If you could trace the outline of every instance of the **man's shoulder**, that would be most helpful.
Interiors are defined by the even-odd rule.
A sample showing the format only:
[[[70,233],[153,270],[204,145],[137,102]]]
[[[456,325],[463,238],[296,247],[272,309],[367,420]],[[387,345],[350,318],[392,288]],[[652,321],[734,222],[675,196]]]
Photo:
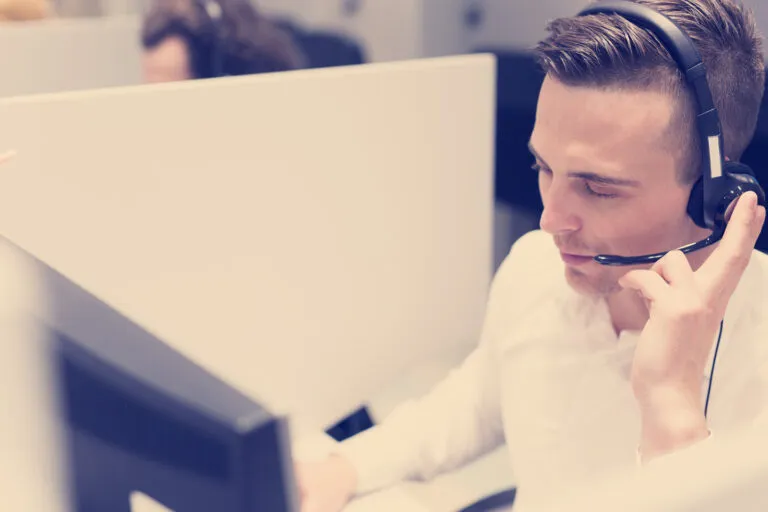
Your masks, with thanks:
[[[742,275],[739,285],[737,289],[740,293],[745,294],[749,297],[749,302],[768,302],[768,254],[755,250],[754,249],[747,267]],[[743,290],[738,289],[743,288]]]
[[[545,272],[550,269],[559,271],[562,267],[562,262],[559,256],[559,252],[553,240],[552,236],[541,230],[535,230],[527,233],[520,237],[513,245],[506,259],[516,267]]]
[[[520,340],[517,334],[530,332],[524,326],[543,318],[552,320],[550,312],[558,312],[560,308],[551,309],[552,300],[556,302],[570,292],[565,279],[563,262],[551,236],[544,232],[537,230],[525,234],[516,241],[496,273],[494,278],[488,303],[485,336],[505,346]]]
[[[742,276],[742,280],[748,281],[751,286],[753,292],[760,292],[768,298],[768,285],[768,254],[762,252],[755,249],[751,255],[749,263]]]
[[[756,249],[754,249],[751,256],[750,261],[750,265],[763,269],[764,272],[768,267],[768,254],[767,254]]]
[[[519,238],[513,245],[498,270],[495,279],[497,286],[502,288],[513,287],[517,290],[524,289],[530,294],[547,289],[563,280],[563,265],[551,235],[540,230],[536,230],[527,233]]]
[[[731,321],[726,323],[733,323],[744,326],[749,330],[767,331],[768,327],[768,321],[764,320],[764,312],[768,304],[768,255],[754,249],[748,264],[740,278],[735,290],[729,300],[726,312],[726,318],[730,317]]]

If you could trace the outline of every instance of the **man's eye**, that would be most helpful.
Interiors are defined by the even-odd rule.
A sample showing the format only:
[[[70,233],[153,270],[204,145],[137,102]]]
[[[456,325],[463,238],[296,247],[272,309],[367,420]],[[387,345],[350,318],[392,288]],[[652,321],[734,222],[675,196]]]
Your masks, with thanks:
[[[597,191],[590,186],[589,182],[585,181],[584,186],[585,190],[588,194],[596,197],[605,199],[614,198],[618,195],[615,194],[607,193],[602,193]]]

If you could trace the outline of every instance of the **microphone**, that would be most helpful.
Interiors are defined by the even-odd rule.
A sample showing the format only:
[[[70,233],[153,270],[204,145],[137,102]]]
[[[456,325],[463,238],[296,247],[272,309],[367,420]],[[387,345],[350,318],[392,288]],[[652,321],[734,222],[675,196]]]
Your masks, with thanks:
[[[656,262],[666,255],[669,251],[637,256],[599,255],[592,258],[602,265],[611,266],[622,266],[646,264]],[[721,228],[715,231],[705,239],[680,247],[678,250],[686,254],[705,248],[721,240],[725,230]]]

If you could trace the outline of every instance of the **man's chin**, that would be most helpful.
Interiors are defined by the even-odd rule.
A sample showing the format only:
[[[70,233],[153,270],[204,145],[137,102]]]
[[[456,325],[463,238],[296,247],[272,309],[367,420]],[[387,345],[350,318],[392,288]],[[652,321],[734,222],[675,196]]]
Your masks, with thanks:
[[[608,282],[597,276],[587,274],[573,267],[566,266],[565,271],[565,275],[567,283],[573,290],[579,294],[592,297],[606,296],[616,291],[617,285],[614,281]]]

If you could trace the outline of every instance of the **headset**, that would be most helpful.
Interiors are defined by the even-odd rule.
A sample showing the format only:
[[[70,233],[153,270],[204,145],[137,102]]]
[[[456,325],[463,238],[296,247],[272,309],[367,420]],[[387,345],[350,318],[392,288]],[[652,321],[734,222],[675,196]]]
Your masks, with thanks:
[[[577,16],[584,16],[601,14],[617,15],[655,35],[670,53],[691,89],[696,102],[697,128],[702,154],[702,174],[692,188],[687,207],[687,213],[699,227],[712,230],[712,234],[704,239],[681,247],[677,250],[685,254],[705,248],[719,241],[723,236],[727,222],[726,216],[729,205],[744,193],[750,191],[756,192],[759,205],[765,205],[765,193],[756,178],[754,171],[744,164],[726,160],[723,150],[723,138],[721,124],[706,77],[706,70],[699,53],[690,37],[675,23],[666,16],[649,7],[628,0],[600,1],[584,9]],[[668,251],[638,256],[598,255],[593,258],[600,264],[612,266],[634,265],[652,263],[662,258]]]
[[[211,30],[211,36],[212,40],[209,48],[202,49],[208,58],[201,63],[204,68],[204,74],[201,78],[213,78],[225,76],[224,67],[223,28],[223,10],[221,4],[216,0],[196,0]]]
[[[733,201],[748,191],[756,192],[759,205],[765,205],[765,194],[752,169],[744,164],[726,160],[723,150],[723,138],[721,124],[706,77],[706,70],[699,53],[690,37],[676,24],[666,16],[649,7],[627,0],[598,2],[582,10],[577,16],[602,14],[617,15],[636,25],[653,33],[670,53],[690,86],[696,101],[697,127],[702,153],[702,174],[692,188],[687,207],[687,213],[699,227],[712,230],[712,234],[703,240],[689,244],[678,249],[685,254],[705,248],[719,241],[723,236],[727,222],[727,210]],[[615,266],[651,263],[660,260],[667,252],[637,256],[598,255],[593,258],[600,264]],[[723,332],[723,323],[721,319],[711,367],[703,413],[707,418],[715,367]]]

